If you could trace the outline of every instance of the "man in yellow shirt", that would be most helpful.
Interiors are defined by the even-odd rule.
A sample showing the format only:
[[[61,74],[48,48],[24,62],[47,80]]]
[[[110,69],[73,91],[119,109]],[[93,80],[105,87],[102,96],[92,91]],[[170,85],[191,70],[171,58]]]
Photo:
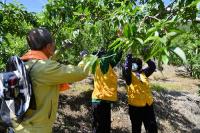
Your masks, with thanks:
[[[149,84],[148,77],[154,72],[156,68],[155,64],[152,60],[147,61],[148,67],[144,69],[142,69],[142,60],[138,58],[132,58],[132,54],[128,54],[125,63],[123,70],[123,75],[126,81],[126,85],[128,98],[129,110],[130,119],[132,124],[132,133],[141,133],[141,126],[143,122],[145,128],[148,133],[157,133],[157,126],[154,112],[153,107],[153,96],[152,96]]]
[[[33,87],[33,92],[35,96],[36,109],[29,109],[23,118],[22,122],[13,129],[17,133],[51,133],[53,124],[56,118],[56,114],[57,112],[60,86],[65,83],[71,83],[82,80],[87,77],[87,69],[78,66],[68,65],[64,65],[57,62],[49,59],[54,53],[55,49],[55,44],[51,34],[47,29],[43,28],[37,28],[32,30],[28,33],[27,40],[30,50],[30,51],[20,58],[25,61],[26,67],[29,70],[32,65],[34,64],[31,70],[30,75]]]
[[[99,64],[97,64],[96,70],[94,76],[94,89],[92,95],[92,101],[93,121],[93,133],[109,133],[111,128],[111,104],[116,101],[117,101],[117,76],[113,69],[118,63],[120,60],[122,56],[122,52],[120,50],[117,54],[112,51],[106,51],[102,48],[96,55],[101,59]]]

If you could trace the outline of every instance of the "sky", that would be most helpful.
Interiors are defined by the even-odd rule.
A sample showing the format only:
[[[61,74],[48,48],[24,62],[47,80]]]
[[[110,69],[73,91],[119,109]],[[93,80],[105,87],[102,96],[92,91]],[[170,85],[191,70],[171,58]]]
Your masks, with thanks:
[[[7,3],[11,2],[16,1],[24,5],[27,10],[31,12],[41,12],[43,8],[43,7],[47,2],[48,0],[0,0],[1,1],[3,2],[6,1],[6,3]],[[163,1],[167,4],[169,4],[170,0],[165,0]]]
[[[43,7],[47,2],[49,0],[0,0],[0,1],[4,1],[2,2],[6,1],[6,3],[7,3],[11,2],[16,1],[24,5],[27,10],[31,12],[41,12],[43,8]]]

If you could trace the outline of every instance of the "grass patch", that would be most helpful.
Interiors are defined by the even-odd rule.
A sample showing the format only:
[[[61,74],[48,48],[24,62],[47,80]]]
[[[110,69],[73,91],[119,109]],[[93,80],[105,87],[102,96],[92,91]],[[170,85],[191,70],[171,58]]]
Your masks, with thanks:
[[[154,85],[159,86],[161,86],[159,87],[164,88],[168,90],[172,90],[181,91],[187,89],[187,86],[181,83],[177,83],[176,81],[176,83],[170,82],[171,83],[161,82],[156,82],[152,83]]]
[[[154,90],[158,92],[165,90],[166,90],[166,88],[162,86],[161,86],[158,84],[151,84],[150,86],[152,90]]]

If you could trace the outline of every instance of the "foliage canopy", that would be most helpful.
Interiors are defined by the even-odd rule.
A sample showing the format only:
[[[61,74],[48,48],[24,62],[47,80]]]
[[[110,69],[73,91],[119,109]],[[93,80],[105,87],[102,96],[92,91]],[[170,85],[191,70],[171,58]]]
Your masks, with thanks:
[[[34,27],[42,26],[48,28],[55,37],[58,51],[57,58],[60,62],[67,63],[76,63],[80,60],[79,56],[79,52],[86,48],[91,53],[103,47],[115,50],[122,49],[124,53],[124,57],[127,53],[131,53],[135,56],[143,58],[144,62],[152,58],[157,59],[159,68],[161,69],[162,64],[172,63],[177,65],[186,64],[188,70],[192,76],[199,78],[200,74],[199,70],[200,66],[199,45],[199,22],[195,19],[198,12],[196,5],[200,0],[172,0],[169,5],[165,5],[162,0],[139,0],[135,1],[131,0],[75,0],[49,0],[45,6],[43,12],[37,14],[26,11],[22,5],[18,4],[8,4],[0,3],[2,8],[0,11],[0,27],[1,31],[0,35],[1,39],[1,64],[5,63],[5,59],[12,54],[17,54],[21,55],[27,48],[25,45],[25,37],[28,30]],[[63,43],[65,40],[69,40],[73,42],[73,48],[68,50]],[[12,42],[13,38],[15,38],[15,42]]]

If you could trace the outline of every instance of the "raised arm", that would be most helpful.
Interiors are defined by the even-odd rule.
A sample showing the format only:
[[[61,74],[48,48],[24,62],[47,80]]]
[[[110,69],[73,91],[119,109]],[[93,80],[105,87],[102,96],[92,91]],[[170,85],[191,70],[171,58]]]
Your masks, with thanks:
[[[111,51],[101,51],[103,52],[99,51],[96,55],[100,58],[101,58],[100,65],[101,70],[103,74],[106,74],[108,72],[109,66],[110,64],[112,68],[116,66],[121,59],[122,55],[122,51],[120,51],[116,53],[114,53],[114,52],[110,50]]]
[[[114,67],[116,66],[121,59],[122,57],[122,51],[120,50],[115,54],[117,55],[112,56],[109,60],[111,66]],[[114,53],[113,52],[113,54],[114,54]]]
[[[149,60],[147,61],[148,67],[142,70],[147,77],[148,77],[155,71],[156,67],[155,63],[151,60]]]
[[[127,85],[130,85],[132,80],[131,74],[132,60],[132,54],[128,54],[126,58],[125,63],[122,69],[123,78],[125,79]]]

